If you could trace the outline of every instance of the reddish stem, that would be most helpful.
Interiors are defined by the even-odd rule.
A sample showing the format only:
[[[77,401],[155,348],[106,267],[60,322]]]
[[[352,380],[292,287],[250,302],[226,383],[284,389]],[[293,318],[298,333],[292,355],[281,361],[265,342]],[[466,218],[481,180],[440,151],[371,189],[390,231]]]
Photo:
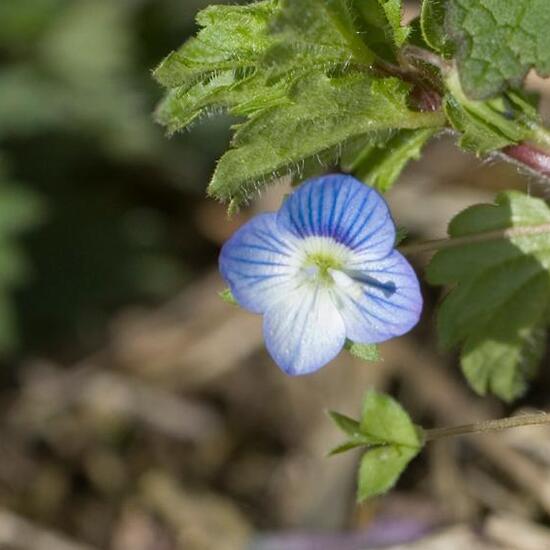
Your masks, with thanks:
[[[506,147],[502,150],[505,155],[521,163],[535,171],[539,174],[550,177],[550,154],[534,146],[527,143],[521,143],[519,144]]]

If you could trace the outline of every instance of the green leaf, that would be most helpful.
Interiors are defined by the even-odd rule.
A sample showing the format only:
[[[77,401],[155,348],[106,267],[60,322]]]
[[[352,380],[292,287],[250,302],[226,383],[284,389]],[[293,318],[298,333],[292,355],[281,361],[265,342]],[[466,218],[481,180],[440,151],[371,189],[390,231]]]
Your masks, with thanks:
[[[365,137],[366,144],[360,153],[355,156],[352,161],[343,164],[344,170],[351,172],[359,179],[383,192],[389,191],[410,160],[419,158],[423,147],[437,132],[438,128],[422,128],[411,130],[400,130],[384,137],[387,139],[381,139],[377,136],[369,136]]]
[[[208,114],[226,110],[235,115],[246,116],[287,102],[287,82],[282,80],[269,86],[264,78],[255,73],[246,78],[238,77],[234,71],[224,71],[212,76],[209,80],[201,81],[195,84],[191,88],[179,87],[169,90],[165,97],[158,106],[155,114],[158,122],[167,127],[168,131],[172,133],[187,127],[195,121]]]
[[[211,6],[200,12],[196,21],[202,29],[196,38],[190,39],[177,51],[170,54],[155,71],[154,76],[164,86],[170,88],[182,87],[187,89],[198,82],[224,71],[244,71],[255,67],[261,57],[273,43],[273,39],[267,32],[267,27],[277,8],[277,0],[268,0],[240,6]]]
[[[423,445],[420,429],[413,424],[406,411],[390,396],[371,390],[366,395],[363,404],[362,416],[360,422],[335,412],[329,412],[332,419],[341,430],[348,435],[349,439],[331,451],[331,455],[338,454],[359,447],[368,447],[362,459],[359,470],[358,497],[359,501],[384,493],[392,487],[408,464],[420,451]]]
[[[508,86],[519,86],[530,68],[535,68],[541,76],[550,76],[550,11],[547,0],[516,0],[512,1],[492,0],[449,0],[449,8],[446,20],[446,26],[456,48],[458,68],[462,85],[467,95],[472,98],[481,99],[493,96],[504,90]]]
[[[218,293],[221,299],[226,303],[233,306],[237,306],[239,305],[237,301],[229,288],[227,288],[222,291]]]
[[[402,0],[352,0],[353,7],[361,16],[361,20],[356,22],[358,29],[367,45],[380,57],[387,60],[394,61],[396,52],[402,46],[409,36],[411,28],[401,25],[402,11]]]
[[[302,0],[298,3],[294,0],[281,0],[280,4],[281,10],[272,27],[275,37],[279,40],[278,56],[285,48],[287,61],[291,60],[295,67],[303,66],[307,59],[315,66],[326,68],[335,65],[349,64],[351,56],[353,62],[369,67],[375,59],[375,55],[361,38],[356,27],[356,17],[352,3],[347,0]],[[275,55],[271,57],[277,62]]]
[[[396,230],[395,247],[399,246],[401,244],[408,238],[409,234],[409,233],[408,229],[402,226],[397,226]]]
[[[377,362],[381,360],[380,350],[376,344],[361,344],[357,343],[347,340],[345,345],[345,349],[353,356],[364,361],[371,362]]]
[[[329,415],[333,422],[350,438],[330,451],[329,456],[342,453],[351,449],[363,446],[370,446],[378,443],[378,442],[360,432],[360,425],[358,421],[334,411],[329,411]]]
[[[401,25],[402,13],[402,0],[378,0],[379,4],[382,8],[386,17],[392,32],[394,42],[397,47],[401,47],[407,39],[410,32],[409,27],[403,26]]]
[[[316,74],[297,82],[290,96],[291,102],[280,107],[263,112],[239,127],[232,143],[233,148],[224,155],[219,163],[209,188],[210,194],[222,200],[234,200],[238,203],[245,201],[251,193],[275,177],[299,171],[300,165],[304,160],[340,147],[342,143],[373,131],[391,128],[414,128],[436,126],[441,123],[440,114],[411,111],[407,105],[408,86],[395,78],[376,79],[362,74],[353,74],[331,78],[323,74]]]
[[[347,416],[334,411],[328,411],[329,416],[338,427],[346,434],[354,437],[360,435],[360,425],[358,421]]]
[[[445,56],[451,55],[453,51],[452,45],[449,40],[445,27],[445,17],[448,7],[448,0],[423,0],[422,4],[420,20],[422,35],[427,45],[437,52]]]
[[[389,444],[393,444],[401,446],[406,446],[417,449],[421,444],[417,429],[406,412],[401,405],[390,396],[372,390],[367,393],[363,403],[362,414],[360,424],[361,433],[367,435],[375,440]]]
[[[434,284],[449,285],[453,288],[443,303],[438,314],[438,330],[442,344],[447,348],[462,343],[461,363],[464,372],[473,388],[480,394],[492,392],[508,402],[518,397],[525,391],[527,381],[533,376],[543,348],[541,329],[546,325],[550,302],[550,210],[544,201],[516,192],[507,192],[497,196],[495,205],[476,205],[459,214],[450,224],[449,233],[451,239],[504,230],[509,232],[484,241],[479,239],[439,251],[433,258],[427,270],[428,280]]]
[[[385,493],[393,487],[409,463],[418,453],[418,449],[404,446],[394,445],[389,445],[375,448],[366,452],[361,461],[358,477],[358,490],[357,497],[359,502]]]
[[[456,72],[452,72],[446,80],[449,92],[445,98],[444,105],[445,113],[452,126],[462,134],[459,143],[463,149],[482,155],[515,143],[530,139],[533,135],[533,130],[540,122],[536,109],[516,93],[509,92],[495,99],[484,101],[470,100],[462,89]]]

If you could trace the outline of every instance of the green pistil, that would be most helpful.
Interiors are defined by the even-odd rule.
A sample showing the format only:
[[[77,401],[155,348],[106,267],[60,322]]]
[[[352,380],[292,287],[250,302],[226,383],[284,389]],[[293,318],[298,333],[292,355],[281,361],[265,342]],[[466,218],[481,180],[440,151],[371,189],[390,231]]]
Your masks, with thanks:
[[[316,276],[321,281],[327,283],[333,283],[333,280],[329,272],[330,269],[337,270],[341,268],[342,264],[333,257],[320,253],[318,254],[312,254],[308,256],[305,267],[314,267],[318,270]]]

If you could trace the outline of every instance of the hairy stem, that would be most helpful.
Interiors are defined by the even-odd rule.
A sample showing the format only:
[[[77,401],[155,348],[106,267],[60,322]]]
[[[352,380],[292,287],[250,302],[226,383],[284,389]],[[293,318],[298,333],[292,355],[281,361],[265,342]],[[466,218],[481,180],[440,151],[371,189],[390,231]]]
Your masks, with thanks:
[[[457,72],[452,70],[452,64],[438,55],[419,47],[410,45],[403,49],[403,57],[407,62],[408,67],[405,71],[405,75],[400,75],[403,79],[407,75],[417,72],[423,73],[420,67],[414,67],[413,62],[418,61],[437,67],[444,77],[449,89],[463,104],[467,105],[480,116],[494,122],[497,127],[502,123],[501,115],[488,108],[486,103],[468,99],[462,90]],[[506,147],[501,152],[503,157],[527,168],[536,174],[550,178],[550,130],[541,125],[537,125],[532,128],[532,138],[533,144],[526,142]],[[426,86],[431,80],[430,76],[424,74],[423,85],[415,90],[420,99],[416,98],[421,110],[439,110],[442,100],[442,91],[436,86]],[[545,151],[547,147],[549,151]]]
[[[460,436],[461,435],[494,432],[512,428],[534,425],[550,424],[550,414],[544,412],[539,413],[527,414],[470,424],[452,427],[430,429],[424,431],[424,437],[426,442],[448,437]]]
[[[516,227],[474,234],[461,237],[433,240],[401,246],[399,247],[399,251],[405,255],[409,255],[440,250],[478,243],[504,239],[511,239],[515,237],[530,236],[550,233],[550,223],[544,224]]]

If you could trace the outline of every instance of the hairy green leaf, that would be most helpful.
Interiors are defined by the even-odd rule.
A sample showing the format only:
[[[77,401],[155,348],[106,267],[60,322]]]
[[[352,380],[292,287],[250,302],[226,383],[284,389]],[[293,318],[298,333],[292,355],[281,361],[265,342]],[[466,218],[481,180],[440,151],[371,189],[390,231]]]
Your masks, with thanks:
[[[449,0],[449,8],[446,20],[447,30],[455,44],[461,81],[466,94],[473,98],[480,99],[493,96],[504,90],[508,85],[519,86],[530,68],[534,67],[541,76],[548,76],[550,72],[550,11],[547,0],[516,0],[512,1],[492,0]]]
[[[445,27],[445,17],[449,0],[423,0],[422,4],[420,20],[422,35],[427,45],[437,52],[446,55],[452,54],[452,48]]]
[[[366,144],[360,152],[354,156],[353,160],[343,163],[343,169],[352,173],[359,179],[383,192],[389,191],[409,161],[420,157],[421,150],[430,138],[437,134],[438,128],[423,128],[411,130],[401,130],[387,135],[381,139],[379,135],[365,137]]]
[[[356,20],[357,27],[367,45],[380,57],[387,60],[393,61],[397,50],[404,44],[410,33],[410,28],[401,25],[402,5],[402,0],[351,0],[354,9],[361,17]]]
[[[170,88],[180,87],[189,88],[200,80],[208,79],[213,75],[223,71],[243,71],[254,68],[258,63],[259,59],[274,42],[267,31],[267,27],[277,8],[277,0],[267,0],[240,6],[225,6],[219,5],[211,6],[200,12],[196,21],[202,28],[197,37],[190,39],[177,51],[171,53],[156,70],[154,75],[163,86]]]
[[[445,114],[454,128],[461,132],[459,143],[462,148],[482,155],[502,148],[508,145],[529,139],[533,134],[533,129],[540,121],[535,108],[517,93],[509,92],[497,98],[485,101],[470,100],[463,91],[456,73],[452,73],[446,80],[449,92],[445,98],[444,105]]]
[[[525,390],[527,380],[532,377],[542,352],[541,328],[546,324],[550,300],[550,210],[544,201],[516,192],[507,192],[497,196],[495,205],[477,205],[462,212],[450,223],[449,234],[452,239],[480,233],[491,232],[484,241],[478,239],[439,251],[432,260],[427,270],[428,280],[434,284],[451,285],[453,289],[442,304],[438,316],[438,328],[442,345],[449,347],[462,343],[461,363],[464,372],[473,388],[480,394],[491,392],[508,401],[520,396]]]
[[[390,128],[414,128],[435,126],[441,123],[439,114],[411,111],[407,105],[408,86],[394,78],[377,79],[361,74],[353,74],[331,78],[323,74],[315,74],[296,83],[288,104],[263,112],[238,128],[230,150],[221,158],[208,191],[217,198],[242,202],[254,191],[277,176],[299,170],[302,160],[321,154],[334,147],[339,147],[343,142],[374,131]]]
[[[280,44],[276,55],[280,56],[282,51],[286,49],[286,60],[303,72],[303,66],[307,61],[314,66],[326,69],[333,65],[347,64],[351,61],[368,67],[376,57],[357,33],[356,20],[352,4],[347,0],[303,0],[299,2],[292,0],[281,0],[281,12],[275,19],[272,29]],[[278,63],[277,57],[273,55],[274,64]]]
[[[389,445],[375,448],[366,452],[361,461],[358,476],[358,487],[357,498],[359,502],[385,493],[393,487],[409,463],[418,453],[418,449],[404,446],[394,445]]]

